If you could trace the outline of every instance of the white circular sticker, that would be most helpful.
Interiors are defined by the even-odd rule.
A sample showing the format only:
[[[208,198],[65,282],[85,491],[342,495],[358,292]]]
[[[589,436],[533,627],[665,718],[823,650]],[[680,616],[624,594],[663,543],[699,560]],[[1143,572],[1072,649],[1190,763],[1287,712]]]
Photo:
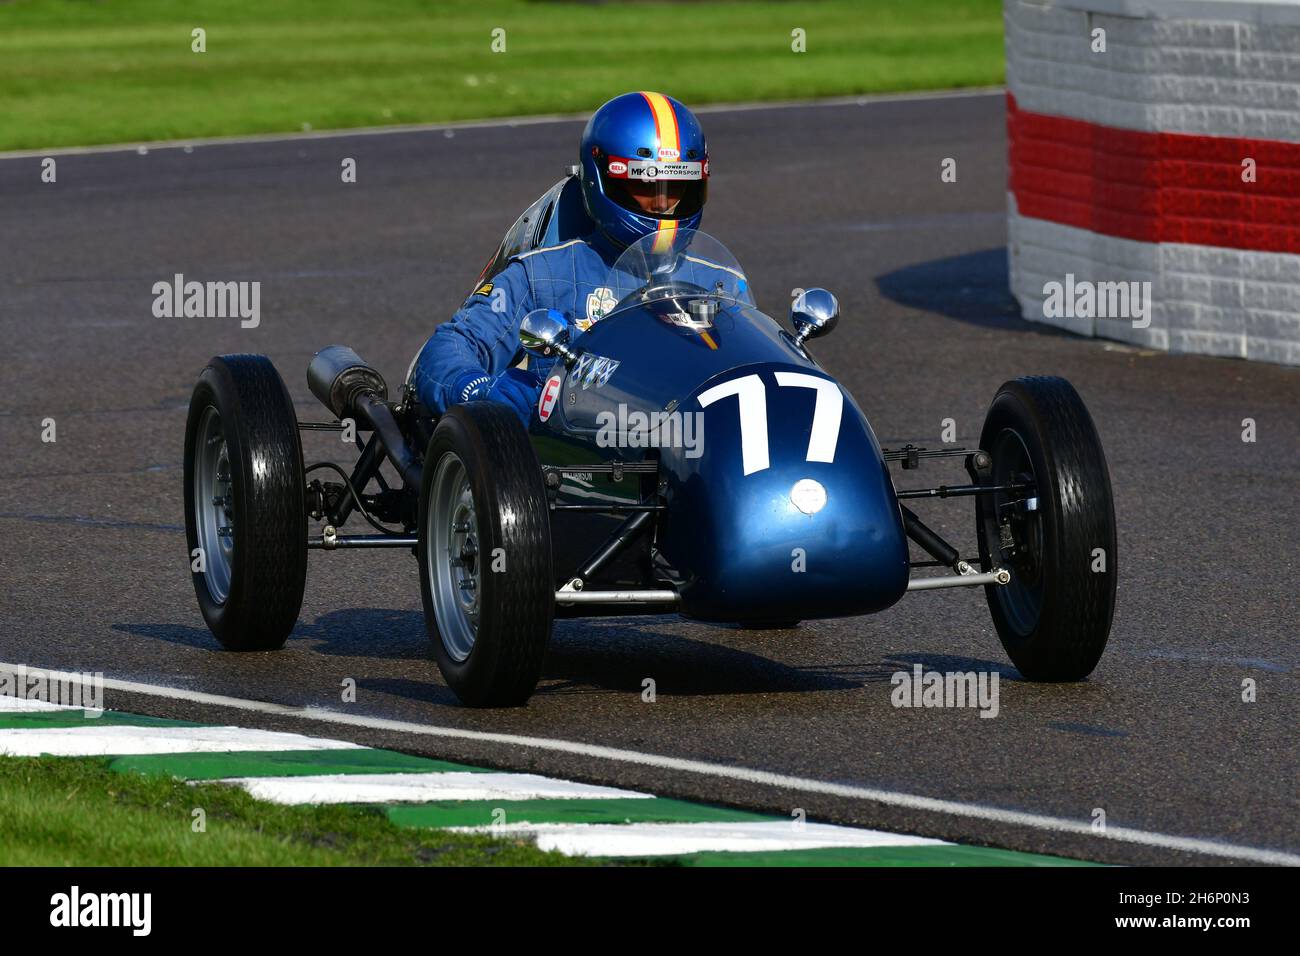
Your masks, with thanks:
[[[827,494],[823,485],[812,479],[801,479],[795,483],[790,492],[790,497],[793,504],[803,513],[809,515],[815,514],[823,508],[827,500]]]
[[[552,413],[560,395],[562,378],[561,374],[557,373],[549,378],[543,387],[539,401],[538,412],[540,420],[544,422],[548,420]]]

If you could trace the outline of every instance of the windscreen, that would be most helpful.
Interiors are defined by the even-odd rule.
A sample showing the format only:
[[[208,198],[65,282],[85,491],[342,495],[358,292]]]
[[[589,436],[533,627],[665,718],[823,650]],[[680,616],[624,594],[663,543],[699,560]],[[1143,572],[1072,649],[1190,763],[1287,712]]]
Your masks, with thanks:
[[[657,299],[669,297],[703,297],[755,305],[748,281],[736,259],[720,241],[700,231],[675,229],[652,233],[626,249],[616,262],[606,283],[618,305],[615,310]]]

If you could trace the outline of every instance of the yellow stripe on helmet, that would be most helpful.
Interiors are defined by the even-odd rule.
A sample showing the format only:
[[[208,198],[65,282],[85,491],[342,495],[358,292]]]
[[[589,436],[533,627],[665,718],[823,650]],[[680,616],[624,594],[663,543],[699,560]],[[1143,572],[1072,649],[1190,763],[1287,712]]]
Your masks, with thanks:
[[[642,95],[651,109],[654,118],[658,140],[657,146],[659,150],[671,150],[678,155],[680,151],[680,138],[676,115],[666,96],[656,92],[642,91]],[[666,253],[672,250],[678,223],[672,219],[664,219],[659,222],[653,246],[654,253]]]
[[[663,219],[659,221],[652,248],[654,253],[667,253],[672,250],[677,228],[677,221],[672,219]]]
[[[658,149],[680,150],[679,132],[675,113],[666,96],[661,93],[642,91],[642,95],[649,105],[654,117],[659,138]]]

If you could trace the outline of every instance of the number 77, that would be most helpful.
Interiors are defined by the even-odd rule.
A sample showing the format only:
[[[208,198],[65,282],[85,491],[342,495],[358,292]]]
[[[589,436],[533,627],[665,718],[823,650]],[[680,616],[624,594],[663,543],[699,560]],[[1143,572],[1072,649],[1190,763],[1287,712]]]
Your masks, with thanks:
[[[758,374],[749,374],[714,386],[697,396],[701,407],[707,407],[717,400],[734,395],[738,398],[743,473],[747,475],[770,467],[765,385]],[[842,418],[843,395],[835,381],[803,373],[778,371],[774,374],[779,386],[807,388],[817,391],[811,432],[806,457],[806,461],[833,462]]]

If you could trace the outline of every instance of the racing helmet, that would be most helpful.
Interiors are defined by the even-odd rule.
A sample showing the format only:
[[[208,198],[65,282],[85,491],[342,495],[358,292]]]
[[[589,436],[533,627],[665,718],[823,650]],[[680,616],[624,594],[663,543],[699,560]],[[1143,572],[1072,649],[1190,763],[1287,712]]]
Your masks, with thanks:
[[[658,234],[670,245],[678,229],[698,229],[707,192],[709,166],[704,134],[696,117],[679,101],[657,92],[631,92],[620,95],[601,106],[588,121],[580,143],[581,185],[585,209],[604,235],[618,247],[631,245],[649,234]]]

